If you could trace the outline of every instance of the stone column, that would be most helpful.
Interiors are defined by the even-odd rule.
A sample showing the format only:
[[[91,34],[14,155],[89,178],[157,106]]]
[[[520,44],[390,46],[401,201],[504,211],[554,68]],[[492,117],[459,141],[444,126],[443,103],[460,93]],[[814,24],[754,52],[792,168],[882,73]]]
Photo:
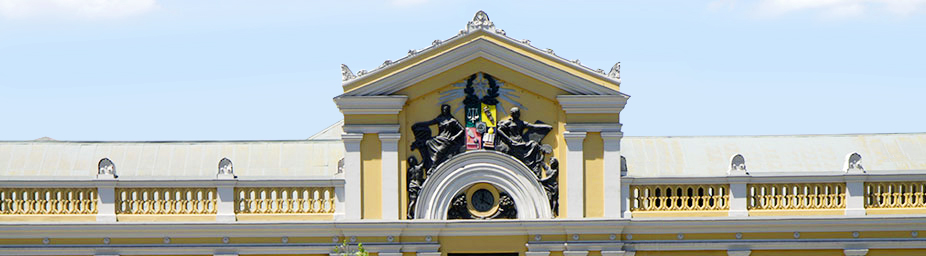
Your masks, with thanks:
[[[604,217],[609,218],[621,218],[622,210],[622,202],[623,200],[621,192],[622,188],[621,183],[621,165],[620,142],[623,135],[621,132],[601,132],[601,136],[603,141],[603,160],[604,204]]]
[[[361,219],[362,214],[361,158],[361,141],[363,137],[363,133],[346,133],[341,136],[345,147],[343,172],[345,181],[345,194],[345,218],[349,220],[356,220]]]
[[[381,156],[382,186],[381,198],[382,204],[382,219],[387,220],[399,220],[399,179],[400,175],[398,168],[398,141],[401,136],[399,133],[379,133],[378,135],[381,142],[381,146],[382,152]],[[389,256],[381,253],[380,256]]]
[[[745,180],[740,181],[731,181],[729,194],[730,196],[730,208],[727,216],[736,217],[744,217],[748,216],[747,201],[747,185]]]
[[[845,215],[854,216],[866,216],[865,201],[865,192],[864,181],[866,177],[861,175],[859,176],[846,176],[846,208]]]
[[[583,144],[587,132],[571,132],[567,131],[564,134],[568,150],[567,155],[567,164],[566,168],[567,176],[567,206],[566,217],[572,219],[579,219],[584,217],[584,167]]]
[[[115,176],[105,177],[97,177],[98,181],[97,190],[97,198],[98,202],[97,207],[98,214],[97,212],[96,218],[97,222],[116,222],[117,220],[115,213],[116,206],[115,197]]]
[[[234,189],[237,181],[233,178],[216,181],[217,191],[216,213],[217,211],[216,220],[218,222],[236,222],[235,205],[235,196]]]

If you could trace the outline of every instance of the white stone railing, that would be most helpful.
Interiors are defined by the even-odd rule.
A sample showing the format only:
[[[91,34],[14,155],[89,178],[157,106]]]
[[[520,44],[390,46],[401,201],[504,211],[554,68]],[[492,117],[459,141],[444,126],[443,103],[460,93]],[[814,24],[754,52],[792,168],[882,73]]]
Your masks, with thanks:
[[[301,214],[334,213],[336,201],[334,187],[288,187],[284,188],[276,187],[248,187],[246,188],[236,188],[235,212],[239,214]]]
[[[183,216],[193,216],[195,221],[235,222],[239,214],[251,216],[248,220],[255,220],[254,216],[281,214],[310,215],[317,219],[344,219],[344,179],[340,177],[328,178],[261,180],[240,180],[233,178],[172,180],[119,180],[115,178],[88,180],[68,180],[0,179],[0,221],[52,221],[59,217],[62,221],[93,221],[94,217],[99,222],[134,221],[184,221]]]
[[[721,216],[698,214],[706,212],[726,211],[725,216],[772,216],[827,215],[847,215],[862,216],[870,214],[926,214],[926,172],[905,171],[899,172],[866,172],[859,170],[855,172],[835,172],[798,175],[791,173],[764,173],[760,175],[739,174],[719,177],[623,177],[621,181],[622,194],[626,195],[622,200],[623,217],[670,217]],[[700,191],[722,191],[722,196]]]
[[[97,210],[97,193],[96,189],[90,188],[0,188],[0,215],[65,215],[88,214],[96,214]]]

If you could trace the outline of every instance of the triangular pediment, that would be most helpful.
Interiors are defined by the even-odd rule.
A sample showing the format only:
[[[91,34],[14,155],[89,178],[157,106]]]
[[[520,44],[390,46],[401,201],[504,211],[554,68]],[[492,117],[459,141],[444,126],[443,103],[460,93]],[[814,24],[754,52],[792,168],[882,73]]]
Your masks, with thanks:
[[[556,55],[550,49],[542,50],[531,45],[529,40],[517,40],[506,36],[504,31],[495,28],[485,13],[481,12],[459,34],[447,40],[435,40],[431,46],[421,50],[411,50],[406,57],[395,61],[386,61],[378,68],[369,72],[363,70],[354,75],[346,65],[342,65],[343,87],[345,93],[340,96],[376,96],[391,95],[417,83],[478,59],[483,59],[550,85],[573,95],[615,95],[628,96],[620,92],[619,64],[615,65],[607,75],[602,69],[594,70],[582,65],[578,60],[570,61]]]

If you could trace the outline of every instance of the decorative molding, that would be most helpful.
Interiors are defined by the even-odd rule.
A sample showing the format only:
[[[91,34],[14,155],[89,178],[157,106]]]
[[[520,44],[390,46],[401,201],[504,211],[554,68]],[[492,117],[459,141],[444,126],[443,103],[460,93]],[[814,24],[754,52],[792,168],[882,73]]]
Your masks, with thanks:
[[[615,80],[620,86],[621,81],[620,74],[620,70],[621,66],[619,65],[622,63],[618,62],[611,68],[612,69],[608,72],[607,76],[612,79]]]
[[[574,75],[523,55],[512,52],[510,49],[481,38],[472,41],[440,55],[417,64],[412,67],[383,78],[344,94],[343,96],[389,95],[416,83],[477,58],[484,58],[564,90],[568,93],[579,95],[626,95],[615,90]],[[610,79],[587,68],[580,68],[580,70],[604,79]],[[556,57],[554,59],[570,66],[576,66],[575,64],[566,60]],[[356,79],[345,82],[345,88],[362,79]],[[515,44],[521,44],[513,39],[502,38]],[[537,48],[536,53],[548,55]]]
[[[492,21],[490,20],[488,16],[484,11],[480,10],[474,16],[472,20],[467,23],[466,28],[466,33],[470,33],[477,30],[485,30],[494,32],[496,30],[494,25]]]
[[[358,115],[363,114],[398,114],[402,109],[407,99],[407,96],[401,95],[377,96],[347,96],[343,95],[334,98],[335,103],[342,113],[346,115],[350,115],[354,114]]]
[[[216,177],[218,179],[234,179],[238,177],[234,174],[233,165],[233,164],[231,160],[227,158],[223,158],[219,161],[218,166],[218,171]]]
[[[621,112],[627,103],[630,96],[625,94],[620,95],[560,95],[556,97],[558,102],[567,114],[603,113],[608,114],[617,114]]]
[[[864,256],[868,254],[869,250],[870,249],[844,249],[844,254],[847,256]]]
[[[862,163],[862,158],[860,154],[856,152],[853,152],[846,155],[844,164],[843,169],[845,173],[852,174],[862,174],[866,172],[863,167],[861,161]]]
[[[552,49],[542,49],[532,46],[530,40],[519,40],[508,37],[503,29],[496,28],[485,12],[480,10],[475,14],[473,19],[467,23],[466,27],[450,38],[446,40],[435,39],[431,44],[430,47],[420,50],[411,49],[406,56],[395,61],[386,61],[390,63],[385,64],[371,71],[360,70],[355,77],[345,65],[342,65],[342,81],[344,86],[350,85],[357,78],[365,75],[379,72],[390,64],[400,63],[419,53],[428,52],[435,49],[442,44],[457,41],[469,34],[483,31],[488,35],[492,35],[501,39],[513,42],[530,50],[550,57],[558,61],[566,63],[570,66],[578,67],[580,70],[601,78],[614,81],[620,86],[619,63],[614,66],[609,74],[604,74],[604,71],[600,69],[594,70],[581,64],[580,60],[568,60],[555,54]]]
[[[346,64],[341,64],[342,77],[342,81],[346,81],[351,80],[357,78],[357,76],[353,74],[353,73]]]
[[[362,139],[362,134],[371,133],[377,134],[386,133],[394,134],[399,132],[400,126],[396,124],[397,125],[346,125],[342,126],[343,131],[347,134],[359,134],[360,138],[358,139]],[[347,138],[343,137],[346,135],[342,135],[342,140]]]
[[[730,165],[726,175],[731,176],[745,176],[749,175],[749,174],[746,168],[745,160],[742,154],[736,154],[730,157]]]
[[[415,219],[421,219],[442,220],[447,219],[447,210],[455,197],[472,184],[483,182],[491,184],[508,193],[516,203],[518,219],[549,219],[553,217],[544,189],[531,172],[522,162],[506,154],[493,151],[472,151],[460,154],[437,167],[433,173],[433,177],[428,177],[422,187],[416,202]]]
[[[748,256],[751,254],[751,250],[728,250],[727,252],[728,256]]]
[[[98,163],[98,172],[96,178],[99,179],[114,179],[118,177],[116,174],[116,167],[114,163],[108,158],[102,158]]]
[[[602,136],[607,136],[606,140],[607,139],[618,139],[623,137],[621,130],[623,124],[617,123],[567,123],[565,126],[565,130],[570,133],[575,133],[580,132],[584,133],[593,132],[599,132],[603,133]]]

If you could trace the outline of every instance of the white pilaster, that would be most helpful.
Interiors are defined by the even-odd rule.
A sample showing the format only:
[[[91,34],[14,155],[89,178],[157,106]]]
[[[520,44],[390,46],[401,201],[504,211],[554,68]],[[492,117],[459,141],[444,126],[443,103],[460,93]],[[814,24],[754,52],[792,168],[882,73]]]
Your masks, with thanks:
[[[845,215],[854,216],[866,216],[865,199],[864,176],[850,176],[846,178],[846,208]]]
[[[525,252],[525,256],[549,256],[551,252],[547,251],[527,251],[529,252]]]
[[[632,203],[632,199],[633,195],[630,190],[630,184],[622,182],[621,187],[621,193],[624,197],[620,199],[621,203],[621,208],[623,211],[623,218],[631,218],[632,214],[630,210]]]
[[[97,222],[116,222],[115,207],[116,209],[115,200],[115,193],[114,189],[116,181],[114,177],[99,177],[100,182],[97,186],[97,198],[98,202],[97,207],[97,213],[96,218]]]
[[[731,182],[730,187],[730,201],[729,203],[730,207],[729,211],[728,216],[735,217],[743,217],[748,216],[747,201],[747,185],[745,181],[739,182]]]
[[[604,217],[609,218],[621,218],[622,211],[621,176],[621,164],[620,143],[623,133],[619,132],[601,132],[601,136],[603,141],[603,174],[604,192]]]
[[[378,135],[381,142],[382,154],[381,153],[382,189],[381,195],[382,199],[382,218],[385,220],[399,220],[399,186],[398,153],[398,141],[401,135],[398,133],[379,133]],[[381,253],[380,256],[388,256]]]
[[[584,167],[583,144],[587,132],[572,132],[566,131],[564,135],[568,150],[567,155],[567,166],[566,170],[567,174],[567,205],[566,218],[579,219],[584,217]]]
[[[218,196],[216,204],[216,222],[236,222],[235,207],[235,198],[234,189],[236,181],[232,178],[231,180],[221,180],[217,182],[217,196]]]
[[[345,182],[344,189],[345,187],[345,218],[349,220],[356,220],[361,219],[362,208],[361,185],[361,157],[360,153],[361,147],[361,141],[363,137],[363,133],[344,133],[341,137],[345,147],[344,160],[344,165],[343,169]]]

